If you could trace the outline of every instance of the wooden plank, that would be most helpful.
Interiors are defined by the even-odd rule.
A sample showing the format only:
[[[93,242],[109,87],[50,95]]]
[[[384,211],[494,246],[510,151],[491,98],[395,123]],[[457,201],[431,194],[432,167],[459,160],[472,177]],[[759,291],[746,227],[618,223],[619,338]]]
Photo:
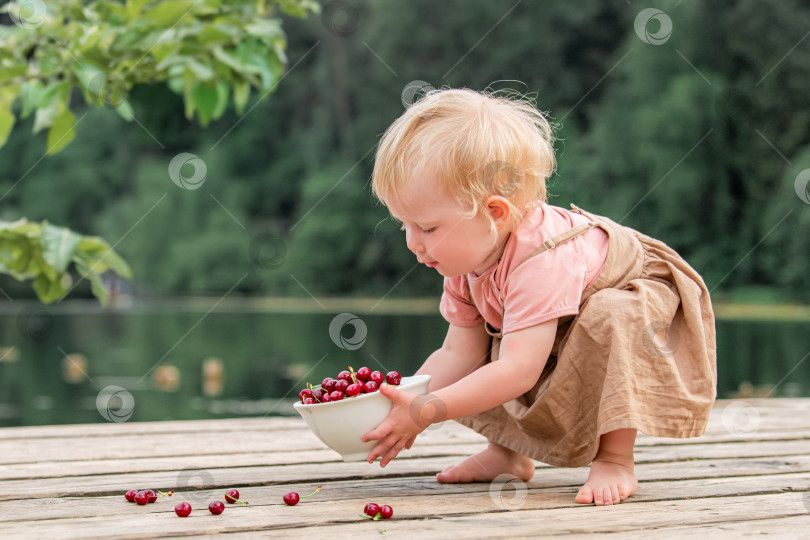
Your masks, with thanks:
[[[787,491],[800,491],[810,486],[810,472],[770,475],[708,479],[704,478],[642,482],[639,492],[630,499],[632,503],[699,498],[763,494]],[[379,478],[326,483],[322,492],[311,499],[320,503],[331,501],[354,501],[361,510],[365,503],[374,500],[396,501],[409,498],[423,500],[427,497],[465,496],[489,498],[495,504],[490,493],[491,486],[487,483],[443,485],[428,477],[406,477],[402,478]],[[120,516],[136,506],[125,501],[122,494],[109,496],[49,498],[4,501],[0,502],[0,522],[44,520],[100,516]],[[537,479],[526,484],[527,498],[523,509],[538,508],[538,500],[550,505],[549,498],[559,503],[557,507],[577,507],[573,499],[579,487],[578,483],[550,487]],[[315,484],[240,488],[240,496],[254,507],[265,507],[279,504],[284,493],[293,490],[301,493],[314,491]],[[179,501],[188,500],[195,507],[204,509],[209,501],[223,500],[224,488],[187,493],[176,493],[172,498],[161,498],[151,507],[154,511],[170,509]],[[505,491],[505,497],[509,500],[511,492]],[[455,512],[466,512],[462,506]]]
[[[431,476],[445,467],[458,461],[458,457],[454,456],[413,459],[396,459],[385,468],[364,463],[336,463],[327,467],[304,464],[228,468],[210,467],[193,480],[199,483],[204,476],[207,480],[196,487],[237,487],[301,483],[321,483],[340,480],[394,476]],[[184,483],[192,481],[180,471],[161,471],[161,472],[127,473],[92,476],[75,476],[3,481],[0,490],[0,500],[74,496],[118,495],[131,488],[148,486],[152,489],[186,491]],[[744,459],[723,459],[643,463],[637,465],[636,474],[640,481],[675,479],[691,477],[716,478],[726,476],[745,476],[810,471],[810,455],[801,455]],[[564,469],[540,466],[536,471],[535,480],[544,482],[548,485],[569,485],[586,481],[588,468]]]
[[[341,462],[337,453],[325,448],[320,450],[305,450],[269,452],[240,453],[221,455],[194,455],[94,460],[83,460],[10,464],[0,467],[0,480],[48,478],[91,475],[167,471],[179,471],[189,468],[206,468],[212,466],[227,468],[251,466],[303,464],[307,463],[328,465]],[[735,442],[718,445],[699,444],[670,446],[640,446],[636,448],[635,455],[637,464],[658,461],[682,461],[699,459],[774,457],[810,453],[810,438],[797,440]],[[459,459],[480,451],[484,443],[480,441],[473,444],[416,444],[412,449],[401,454],[400,459],[409,459],[442,456],[455,456]],[[546,466],[538,461],[538,467]],[[224,461],[228,467],[220,466]]]
[[[37,521],[3,522],[1,531],[8,536],[28,537],[33,534],[50,537],[66,538],[96,536],[100,533],[122,538],[212,534],[218,532],[273,530],[274,536],[304,538],[324,535],[353,536],[376,533],[384,529],[386,536],[476,538],[495,536],[549,536],[642,530],[665,526],[701,525],[749,520],[753,517],[776,518],[807,515],[800,493],[789,493],[625,503],[614,507],[570,506],[571,494],[541,493],[526,499],[532,503],[511,511],[498,507],[488,495],[474,494],[391,497],[386,499],[395,509],[396,519],[380,522],[369,522],[359,517],[363,500],[312,502],[288,508],[280,502],[271,505],[230,508],[221,516],[211,516],[204,507],[185,519],[176,518],[170,505],[138,507],[130,505],[114,519],[104,516],[78,517]]]
[[[151,432],[137,433],[127,432],[118,436],[98,435],[87,435],[83,437],[64,437],[0,440],[0,466],[5,464],[89,460],[137,459],[147,457],[222,455],[240,453],[265,452],[289,452],[291,447],[298,451],[322,450],[327,447],[307,429],[288,429],[286,423],[284,429],[274,429],[235,431],[231,433],[206,431],[177,433]],[[693,445],[698,443],[707,445],[719,442],[744,442],[756,440],[775,440],[810,439],[810,430],[782,430],[771,431],[762,430],[749,433],[736,433],[726,432],[689,439],[670,439],[639,436],[636,447]],[[437,429],[429,429],[421,434],[415,447],[430,444],[460,444],[464,445],[485,441],[482,436],[454,422],[447,422]]]

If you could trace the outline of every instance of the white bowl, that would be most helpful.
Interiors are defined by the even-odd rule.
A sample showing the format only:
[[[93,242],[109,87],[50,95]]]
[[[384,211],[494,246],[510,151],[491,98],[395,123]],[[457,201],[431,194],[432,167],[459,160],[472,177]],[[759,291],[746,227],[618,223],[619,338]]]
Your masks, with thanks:
[[[341,455],[345,462],[366,460],[377,441],[362,442],[362,435],[379,425],[387,416],[392,406],[392,402],[378,391],[372,393],[359,395],[351,398],[345,398],[339,401],[306,405],[298,402],[293,405],[312,431],[321,441]],[[418,375],[409,377],[403,377],[398,388],[412,393],[426,394],[431,375]]]

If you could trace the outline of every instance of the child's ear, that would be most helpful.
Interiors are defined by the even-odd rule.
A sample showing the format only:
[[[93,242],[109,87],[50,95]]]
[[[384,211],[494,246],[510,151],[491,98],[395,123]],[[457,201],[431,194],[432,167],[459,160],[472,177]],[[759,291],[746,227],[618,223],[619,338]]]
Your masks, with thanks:
[[[496,195],[488,197],[485,201],[485,206],[489,214],[499,231],[508,226],[511,220],[512,207],[504,197]]]

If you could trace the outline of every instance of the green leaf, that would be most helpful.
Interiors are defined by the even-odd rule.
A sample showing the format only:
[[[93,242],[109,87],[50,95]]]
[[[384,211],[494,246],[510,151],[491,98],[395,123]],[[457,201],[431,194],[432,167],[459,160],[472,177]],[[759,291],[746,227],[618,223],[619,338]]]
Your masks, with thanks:
[[[100,274],[84,263],[80,261],[76,261],[76,266],[80,276],[89,280],[91,284],[92,293],[96,296],[103,308],[106,307],[108,303],[109,297],[108,293],[104,286],[103,281]]]
[[[42,230],[41,242],[43,249],[43,258],[60,273],[65,272],[81,239],[80,235],[64,227],[59,227],[45,223]]]
[[[76,120],[70,109],[66,108],[59,114],[55,117],[48,134],[47,143],[47,154],[53,154],[58,152],[75,138],[75,128]]]
[[[191,96],[199,117],[200,123],[203,127],[208,125],[217,107],[218,101],[218,94],[215,86],[209,84],[196,82],[192,85]]]
[[[37,276],[33,285],[35,291],[40,300],[44,303],[50,303],[64,296],[67,291],[66,290],[62,283],[64,274],[59,274],[53,279],[51,279],[43,273]]]
[[[16,120],[14,115],[8,110],[4,108],[0,108],[0,148],[5,144],[12,129]]]
[[[189,58],[187,61],[187,66],[198,80],[207,81],[211,80],[214,76],[214,72],[212,68],[208,65],[202,63],[194,58]]]
[[[178,23],[182,17],[186,15],[191,9],[194,4],[193,0],[170,0],[161,2],[155,7],[147,11],[141,16],[156,23],[159,27],[166,28],[171,27]]]
[[[237,114],[241,116],[249,99],[251,88],[250,83],[246,80],[239,80],[234,83],[234,101]]]
[[[20,116],[23,119],[28,117],[37,107],[43,88],[41,83],[37,80],[29,80],[24,83],[21,94],[22,100],[22,110]]]
[[[80,259],[92,267],[97,272],[102,273],[108,270],[112,270],[125,279],[132,279],[132,274],[131,269],[123,259],[101,238],[97,237],[85,236],[80,241],[77,251],[74,256],[74,260]]]
[[[225,111],[227,107],[230,89],[228,83],[220,80],[216,84],[216,91],[217,99],[216,106],[212,114],[212,119],[219,119]]]
[[[134,113],[131,105],[128,100],[124,100],[116,107],[116,111],[121,117],[127,121],[132,121],[134,117]]]

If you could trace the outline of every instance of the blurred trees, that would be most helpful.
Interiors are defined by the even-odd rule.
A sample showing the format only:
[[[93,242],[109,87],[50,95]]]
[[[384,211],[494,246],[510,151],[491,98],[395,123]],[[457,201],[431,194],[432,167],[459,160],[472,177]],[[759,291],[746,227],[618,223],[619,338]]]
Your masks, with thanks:
[[[76,139],[59,154],[43,159],[45,140],[30,135],[31,119],[19,121],[0,155],[0,219],[48,219],[87,234],[103,234],[132,265],[137,290],[146,294],[221,294],[229,290],[257,294],[305,294],[437,295],[442,283],[432,271],[417,266],[398,229],[371,195],[369,185],[375,145],[383,130],[404,110],[402,91],[410,81],[421,80],[435,87],[510,88],[533,95],[558,124],[558,173],[549,183],[550,203],[565,206],[572,202],[664,240],[685,256],[704,276],[713,293],[755,287],[779,288],[785,298],[808,300],[808,206],[795,193],[794,179],[810,165],[809,101],[810,69],[810,8],[795,0],[770,5],[752,0],[654,3],[672,23],[672,32],[659,44],[645,43],[634,24],[643,7],[616,2],[513,2],[337,0],[323,3],[321,16],[284,19],[289,65],[272,95],[251,97],[241,117],[230,107],[204,130],[185,120],[182,98],[160,85],[137,86],[129,96],[136,122],[127,123],[108,110],[89,110],[76,127]],[[183,151],[201,157],[207,169],[204,185],[196,190],[180,190],[166,171],[172,158]],[[4,281],[2,288],[13,296],[27,294]],[[653,35],[662,30],[655,19],[645,26]],[[82,96],[73,96],[80,117]]]

